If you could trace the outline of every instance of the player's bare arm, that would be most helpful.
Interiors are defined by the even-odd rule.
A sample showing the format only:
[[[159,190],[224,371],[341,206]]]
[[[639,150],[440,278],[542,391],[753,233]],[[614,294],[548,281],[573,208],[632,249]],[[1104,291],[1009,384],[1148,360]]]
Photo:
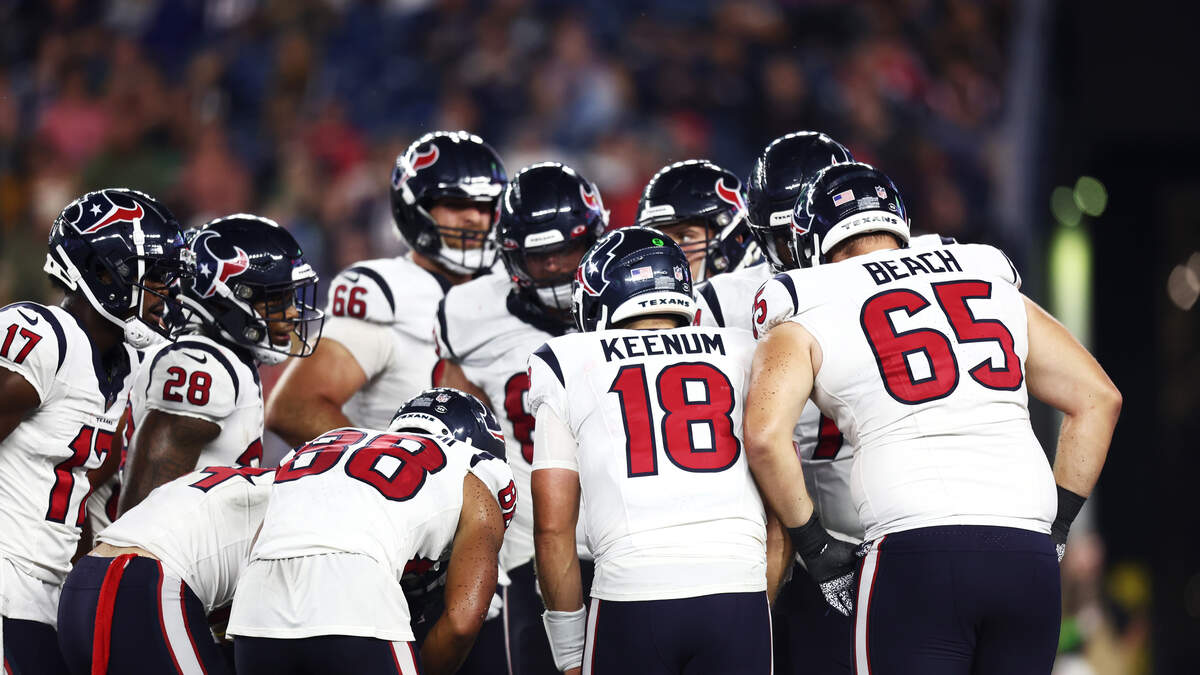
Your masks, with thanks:
[[[336,340],[325,337],[312,355],[303,359],[293,359],[284,372],[268,400],[266,407],[266,428],[280,435],[289,445],[294,446],[321,435],[328,430],[353,425],[342,411],[342,407],[368,380],[362,368],[347,348]]]
[[[773,604],[785,580],[787,574],[791,567],[794,551],[786,531],[778,517],[768,507],[766,511],[767,585],[768,600]]]
[[[440,387],[450,387],[474,396],[491,409],[495,410],[489,398],[483,390],[468,379],[459,364],[449,359],[442,359],[439,380],[433,384]]]
[[[0,441],[4,440],[24,419],[41,405],[41,400],[35,388],[19,373],[5,369],[0,369]]]
[[[792,445],[794,427],[811,392],[817,367],[819,348],[806,329],[796,323],[784,323],[774,328],[757,344],[748,383],[744,428],[745,444],[749,465],[769,510],[774,510],[785,528],[794,528],[806,523],[814,513],[814,506],[805,485],[801,463]]]
[[[152,409],[136,433],[133,442],[135,448],[120,499],[119,513],[123,514],[138,504],[156,487],[194,470],[203,448],[220,434],[220,426],[213,422],[183,415],[176,415]]]
[[[582,587],[575,535],[579,511],[580,488],[578,473],[567,469],[538,469],[532,473],[531,487],[534,504],[534,531],[538,580],[547,609],[554,611],[576,611],[583,607]]]
[[[498,557],[504,534],[503,518],[498,504],[482,481],[468,473],[463,482],[463,504],[447,574],[444,612],[432,629],[421,648],[423,671],[429,675],[453,674],[466,658],[485,619],[491,599],[495,591],[498,574]]]
[[[822,357],[820,346],[801,325],[788,322],[773,328],[756,348],[749,379],[744,428],[747,459],[767,508],[774,511],[829,604],[844,615],[849,615],[852,609],[851,589],[856,561],[856,547],[846,542],[832,538],[821,524],[805,484],[801,463],[792,446],[792,431],[812,390]]]
[[[531,476],[531,491],[534,507],[534,520],[535,560],[538,583],[547,612],[544,618],[556,662],[560,660],[560,644],[576,644],[582,654],[583,638],[580,616],[586,616],[583,601],[582,581],[575,537],[581,491],[578,473],[568,469],[551,468],[534,470]],[[570,633],[571,640],[556,639],[556,633]],[[569,675],[580,672],[580,667],[572,667],[563,671]]]
[[[1024,298],[1028,320],[1029,350],[1026,362],[1027,387],[1034,397],[1062,412],[1064,416],[1058,440],[1054,464],[1054,477],[1059,489],[1059,513],[1052,530],[1057,544],[1064,544],[1070,523],[1094,487],[1103,466],[1122,404],[1122,396],[1098,362],[1070,333],[1064,326],[1034,302]]]

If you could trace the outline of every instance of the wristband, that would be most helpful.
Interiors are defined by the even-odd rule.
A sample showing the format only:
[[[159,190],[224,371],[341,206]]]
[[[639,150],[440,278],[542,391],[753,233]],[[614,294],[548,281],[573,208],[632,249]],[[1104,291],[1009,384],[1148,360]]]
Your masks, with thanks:
[[[812,557],[821,553],[832,538],[820,523],[818,515],[814,512],[806,523],[798,527],[787,529],[795,551],[806,561]]]
[[[1051,528],[1051,538],[1057,544],[1065,544],[1070,527],[1085,502],[1086,498],[1060,486],[1056,486],[1058,503],[1057,514]]]
[[[561,672],[582,665],[586,632],[587,614],[586,606],[570,612],[547,610],[542,616],[556,668]]]

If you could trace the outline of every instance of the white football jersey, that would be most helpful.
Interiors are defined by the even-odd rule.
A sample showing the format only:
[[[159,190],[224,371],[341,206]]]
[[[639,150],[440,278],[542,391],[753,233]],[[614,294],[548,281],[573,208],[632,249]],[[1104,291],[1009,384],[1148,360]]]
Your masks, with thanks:
[[[737,328],[750,331],[752,327],[751,312],[752,300],[756,292],[772,275],[772,268],[764,262],[752,266],[726,273],[716,275],[696,286],[696,301],[699,312],[699,325]]]
[[[438,359],[434,347],[434,324],[437,306],[451,285],[446,279],[422,268],[406,257],[361,261],[338,274],[331,284],[322,339],[338,341],[350,351],[367,376],[367,383],[347,401],[342,410],[354,424],[370,428],[385,428],[399,407],[411,397],[432,386]]]
[[[855,539],[862,540],[863,530],[849,490],[849,483],[853,458],[852,449],[844,443],[844,438],[830,419],[824,416],[811,400],[805,406],[794,430],[794,446],[804,465],[805,479],[808,490],[824,526]],[[757,313],[756,293],[772,275],[771,267],[765,263],[728,273],[717,275],[697,287],[696,299],[700,312],[700,325],[729,327],[752,331]]]
[[[114,348],[121,356],[104,365],[80,322],[64,309],[20,301],[0,309],[0,366],[22,375],[36,390],[42,404],[0,442],[0,559],[0,591],[4,617],[56,624],[57,591],[70,569],[85,516],[84,502],[89,490],[86,472],[99,467],[110,449],[124,406],[131,364],[137,360],[133,349],[122,343]]]
[[[591,597],[607,600],[644,600],[678,598],[729,592],[752,592],[765,590],[765,518],[761,499],[748,468],[741,442],[745,385],[754,346],[750,333],[734,329],[687,327],[667,331],[611,330],[553,338],[530,357],[532,410],[548,406],[576,438],[583,518],[596,566]]]
[[[377,579],[386,579],[386,584],[364,590],[375,600],[369,609],[359,606],[352,617],[339,616],[338,609],[321,607],[321,591],[285,600],[301,605],[280,614],[271,604],[279,601],[247,581],[236,594],[229,632],[239,635],[365,634],[395,640],[412,640],[408,611],[400,581],[409,560],[439,561],[449,555],[461,512],[463,477],[469,472],[478,477],[496,497],[507,524],[517,506],[511,472],[503,461],[449,437],[342,427],[303,445],[276,470],[270,501],[259,537],[252,551],[247,580],[278,561],[306,558],[346,559],[345,553],[367,565]],[[332,594],[362,592],[348,587],[327,589]],[[391,613],[379,611],[384,607],[396,609]]]
[[[438,307],[437,344],[439,355],[459,364],[467,378],[487,393],[505,436],[507,459],[515,479],[519,502],[517,513],[506,536],[500,559],[502,568],[507,571],[533,559],[533,522],[530,480],[535,422],[529,406],[529,377],[527,366],[529,355],[548,340],[565,332],[564,327],[527,312],[510,292],[514,286],[505,275],[491,274],[452,288]]]
[[[231,603],[236,585],[249,560],[250,546],[265,514],[273,478],[273,469],[231,466],[209,466],[157,487],[140,503],[99,534],[98,541],[121,547],[138,547],[152,553],[167,568],[182,578],[210,612]]]
[[[180,337],[177,341],[149,351],[135,378],[130,395],[131,415],[127,432],[133,442],[127,449],[126,466],[132,465],[132,458],[138,452],[137,433],[151,410],[204,420],[220,426],[220,434],[203,448],[195,466],[259,466],[261,462],[264,415],[263,399],[257,364],[247,352],[240,352],[206,336],[197,334]]]
[[[913,528],[953,524],[1006,526],[1048,532],[1056,511],[1056,491],[1049,463],[1030,426],[1023,364],[1028,352],[1027,320],[1017,272],[1003,252],[986,245],[957,245],[880,251],[836,263],[779,275],[765,285],[760,297],[768,315],[802,324],[822,346],[823,358],[812,397],[856,449],[851,490],[868,539]]]

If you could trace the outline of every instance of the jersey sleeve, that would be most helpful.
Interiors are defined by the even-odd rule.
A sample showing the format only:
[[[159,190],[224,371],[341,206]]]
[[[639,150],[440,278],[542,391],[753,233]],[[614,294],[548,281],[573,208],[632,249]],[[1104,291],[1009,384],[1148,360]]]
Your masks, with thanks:
[[[706,281],[696,286],[695,301],[699,316],[699,326],[725,327],[724,309],[719,302],[719,298],[711,283]]]
[[[322,333],[322,340],[333,340],[343,345],[351,354],[369,379],[386,370],[391,363],[395,346],[395,337],[391,328],[387,325],[343,317],[333,317],[326,320]]]
[[[342,317],[389,325],[396,321],[397,294],[380,271],[368,265],[360,264],[348,268],[337,275],[331,282],[328,305],[325,312],[331,317]]]
[[[0,309],[0,366],[21,375],[36,391],[41,402],[45,402],[51,394],[58,371],[62,368],[66,355],[66,338],[61,324],[52,311],[45,307],[31,303],[17,303]]]
[[[578,455],[578,442],[565,422],[548,406],[543,406],[538,410],[535,418],[533,470],[559,468],[579,472]]]
[[[755,339],[761,339],[771,328],[793,317],[800,310],[795,281],[787,272],[777,275],[763,284],[755,295],[752,306],[741,311],[752,311],[752,328]]]
[[[491,494],[495,496],[499,505],[507,528],[515,513],[517,506],[517,493],[513,475],[506,461],[485,453],[479,453],[472,457],[468,471],[483,482]]]
[[[530,386],[528,397],[530,413],[536,417],[539,409],[543,406],[550,407],[561,420],[568,420],[567,395],[565,389],[565,382],[558,358],[550,344],[546,343],[534,351],[528,359]]]
[[[238,393],[238,380],[232,366],[225,357],[215,350],[206,349],[201,346],[178,342],[163,349],[145,367],[151,368],[147,382],[145,396],[147,408],[174,414],[197,418],[219,424],[234,412]]]

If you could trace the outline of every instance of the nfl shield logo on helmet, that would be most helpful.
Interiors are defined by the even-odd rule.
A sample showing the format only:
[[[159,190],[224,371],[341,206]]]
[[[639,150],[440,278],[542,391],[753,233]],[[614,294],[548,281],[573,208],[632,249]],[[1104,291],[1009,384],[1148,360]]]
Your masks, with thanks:
[[[875,191],[877,195],[881,199],[887,199],[887,191],[881,186],[875,186]]]
[[[437,395],[435,399],[438,403],[445,403],[450,401],[451,399],[449,395],[443,393]]]

